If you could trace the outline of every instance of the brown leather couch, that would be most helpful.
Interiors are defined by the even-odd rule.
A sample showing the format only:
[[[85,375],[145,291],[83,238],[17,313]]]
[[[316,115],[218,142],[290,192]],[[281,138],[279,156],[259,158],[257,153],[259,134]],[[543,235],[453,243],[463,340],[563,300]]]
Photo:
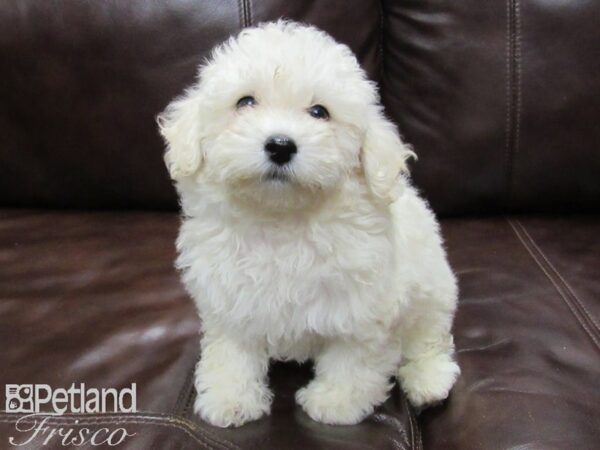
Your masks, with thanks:
[[[600,2],[589,0],[170,0],[5,0],[0,3],[0,403],[4,405],[5,383],[42,383],[64,388],[75,382],[97,387],[123,387],[137,382],[137,414],[65,415],[50,418],[51,427],[125,427],[134,435],[118,448],[152,449],[570,449],[600,449],[600,221],[596,215],[600,209]],[[460,279],[461,298],[454,331],[462,375],[447,402],[417,414],[397,389],[375,414],[357,427],[331,427],[312,422],[293,402],[293,392],[311,376],[309,367],[277,363],[269,374],[276,396],[271,416],[237,429],[215,429],[196,419],[190,409],[194,394],[190,379],[198,353],[198,318],[173,269],[174,241],[178,224],[177,201],[162,160],[163,147],[153,117],[194,78],[196,68],[211,47],[242,27],[283,16],[315,24],[351,46],[372,78],[380,83],[386,109],[420,156],[412,176],[440,216],[451,262]],[[9,448],[18,414],[0,414],[0,448]],[[43,447],[43,439],[19,448],[69,448],[53,438]]]

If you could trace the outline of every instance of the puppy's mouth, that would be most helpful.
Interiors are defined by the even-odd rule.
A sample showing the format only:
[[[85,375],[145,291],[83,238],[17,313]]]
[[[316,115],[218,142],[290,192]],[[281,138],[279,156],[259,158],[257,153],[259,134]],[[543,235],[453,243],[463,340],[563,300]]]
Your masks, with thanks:
[[[263,181],[273,182],[286,183],[290,181],[290,177],[289,174],[279,169],[270,169],[263,177]]]

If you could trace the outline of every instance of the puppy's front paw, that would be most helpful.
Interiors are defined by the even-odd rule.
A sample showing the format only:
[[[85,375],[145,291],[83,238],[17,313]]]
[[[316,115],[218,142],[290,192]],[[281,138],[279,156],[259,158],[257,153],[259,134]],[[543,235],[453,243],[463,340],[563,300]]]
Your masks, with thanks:
[[[313,420],[324,423],[334,425],[351,425],[359,423],[374,410],[374,402],[376,398],[370,399],[351,387],[342,383],[330,383],[314,380],[296,393],[296,401]]]
[[[439,354],[421,359],[410,361],[399,370],[399,378],[403,389],[412,405],[416,407],[420,407],[443,400],[447,397],[451,389],[460,373],[460,368],[450,355],[446,354]]]
[[[227,380],[225,376],[222,382],[209,385],[197,383],[198,394],[194,404],[194,412],[199,415],[202,419],[215,426],[222,427],[238,427],[247,422],[255,420],[270,412],[272,395],[267,386],[260,382],[235,379]]]

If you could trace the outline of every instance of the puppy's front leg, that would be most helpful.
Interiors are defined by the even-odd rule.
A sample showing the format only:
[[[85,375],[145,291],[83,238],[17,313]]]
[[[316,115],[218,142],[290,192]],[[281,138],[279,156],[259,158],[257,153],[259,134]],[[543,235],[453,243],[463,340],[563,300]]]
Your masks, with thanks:
[[[436,309],[434,304],[427,309],[428,313],[417,319],[413,325],[404,330],[403,342],[404,356],[402,366],[399,370],[399,381],[408,398],[413,406],[420,407],[440,401],[446,398],[460,373],[460,369],[454,358],[454,347],[453,338],[450,332],[453,314],[441,308]]]
[[[197,396],[194,406],[194,411],[211,424],[219,427],[238,426],[269,413],[272,395],[268,388],[266,380],[268,365],[268,358],[266,351],[259,342],[245,340],[240,336],[208,328],[201,341],[201,358],[196,368],[195,381]]]
[[[390,378],[395,372],[401,357],[399,343],[387,342],[361,342],[350,339],[336,339],[327,344],[321,354],[315,358],[315,379],[296,393],[296,401],[313,420],[330,424],[349,425],[358,423],[373,411],[375,407],[386,399],[391,388]]]

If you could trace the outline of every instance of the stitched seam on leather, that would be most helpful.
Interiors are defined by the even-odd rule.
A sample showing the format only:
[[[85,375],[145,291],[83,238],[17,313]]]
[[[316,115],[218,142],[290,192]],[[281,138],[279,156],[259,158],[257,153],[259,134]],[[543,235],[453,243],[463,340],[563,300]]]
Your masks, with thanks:
[[[506,26],[505,59],[505,101],[506,105],[505,124],[505,159],[504,163],[506,172],[508,175],[510,163],[510,151],[511,117],[511,35],[511,0],[506,0]],[[507,203],[507,210],[508,208],[508,201]]]
[[[248,0],[238,0],[238,6],[240,26],[241,28],[245,28],[251,25],[251,19],[250,17]]]
[[[98,425],[115,424],[144,424],[161,426],[179,429],[179,430],[184,432],[189,436],[197,443],[206,448],[212,450],[216,449],[207,443],[203,441],[193,432],[184,425],[181,425],[177,423],[169,423],[153,421],[139,420],[132,420],[124,422],[108,420],[104,421],[91,421],[78,419],[78,424],[72,423],[70,424],[80,426],[98,424]],[[46,421],[45,423],[49,425],[55,425],[68,424],[71,422],[67,420],[54,420],[57,418],[53,418]],[[16,421],[8,418],[0,417],[0,423],[13,423]],[[224,446],[218,446],[220,447],[229,450],[229,448]]]
[[[188,370],[184,383],[180,391],[173,411],[174,415],[178,415],[182,413],[184,409],[187,405],[189,400],[191,388],[195,371],[195,365],[192,368]]]
[[[413,413],[412,408],[405,396],[404,399],[404,405],[406,409],[409,420],[410,444],[413,449],[417,450],[421,450],[422,447],[421,442],[420,434],[418,425]]]
[[[415,414],[409,402],[408,406],[410,409],[411,416],[412,416],[415,423],[415,442],[417,450],[423,450],[423,441],[421,437],[421,427],[419,426],[419,422],[416,415]]]
[[[182,416],[187,417],[190,415],[191,410],[191,406],[195,398],[195,389],[193,388],[191,389],[190,389],[188,398],[185,404],[181,414]]]
[[[238,0],[238,16],[240,28],[244,28],[244,0]]]
[[[217,444],[222,447],[229,450],[242,450],[238,446],[226,439],[218,437],[210,431],[206,429],[202,429],[199,427],[197,427],[198,431],[206,438]]]
[[[518,149],[520,129],[521,88],[520,63],[520,5],[519,0],[507,0],[506,5],[506,18],[507,22],[506,35],[506,114],[505,137],[505,160],[506,182],[506,210],[510,212],[512,201],[514,178],[514,160]]]
[[[600,343],[594,335],[593,331],[588,326],[585,322],[585,317],[580,317],[581,312],[577,308],[570,300],[564,288],[560,286],[560,285],[540,260],[536,253],[527,242],[526,238],[529,238],[529,243],[534,244],[529,235],[523,236],[521,234],[514,223],[510,219],[508,221],[517,236],[537,264],[546,276],[551,282],[562,298],[569,309],[586,332],[600,350]],[[518,221],[524,235],[526,231]]]
[[[551,270],[559,279],[564,287],[571,295],[572,299],[579,307],[580,313],[586,317],[595,330],[599,338],[600,336],[600,327],[585,305],[579,298],[568,282],[564,278],[556,268],[550,261],[542,250],[529,233],[525,227],[520,221],[516,221],[524,233]]]
[[[422,440],[421,431],[417,417],[414,415],[415,426],[416,432],[416,436],[415,441],[416,439],[417,450],[422,450],[423,448]]]
[[[546,276],[550,277],[552,273],[559,277],[560,281],[553,277],[552,276],[552,281],[556,288],[560,290],[566,301],[570,298],[575,309],[582,317],[584,321],[587,319],[587,324],[590,328],[589,332],[595,335],[596,339],[600,337],[598,334],[597,325],[587,310],[575,295],[571,289],[570,291],[566,282],[546,257],[539,246],[535,242],[524,226],[518,221],[515,222],[519,227],[524,235],[535,249],[539,256],[543,258],[546,263],[548,272]],[[571,296],[567,295],[571,292]]]
[[[75,420],[78,421],[77,425],[104,424],[149,424],[163,426],[171,426],[186,431],[198,440],[199,435],[218,447],[228,450],[240,450],[238,446],[225,439],[218,438],[206,430],[204,430],[192,422],[183,418],[157,413],[133,413],[131,414],[92,415],[82,414],[71,414],[59,416],[45,415],[49,418],[46,423],[67,424],[75,425]],[[7,423],[12,423],[24,416],[0,412],[0,422]],[[33,420],[26,420],[27,423]]]
[[[521,17],[520,0],[515,0],[515,37],[514,50],[515,54],[514,58],[515,64],[515,81],[516,85],[515,112],[515,129],[514,144],[511,161],[510,184],[510,188],[509,207],[511,206],[512,200],[512,195],[514,195],[515,182],[516,162],[520,146],[521,120],[521,33]]]
[[[530,255],[555,288],[577,321],[586,333],[591,339],[597,348],[600,349],[600,341],[595,336],[592,330],[588,326],[585,321],[585,317],[581,317],[580,313],[575,305],[573,305],[565,291],[554,278],[531,247],[526,238],[526,237],[521,234],[514,223],[509,218],[507,221],[513,230],[515,234]]]
[[[224,438],[216,436],[215,434],[207,429],[199,428],[201,427],[196,426],[197,429],[201,431],[204,436],[220,444],[224,445],[230,449],[235,450],[241,450],[241,448],[232,442]]]
[[[246,0],[242,0],[242,16],[243,20],[242,25],[243,27],[247,27],[248,26],[247,15],[247,5]]]
[[[248,0],[239,0],[240,18],[242,28],[248,27],[251,24],[249,16],[249,11]]]
[[[197,365],[201,357],[198,357],[193,367],[190,371],[191,378],[191,382],[188,390],[186,391],[184,399],[185,399],[185,403],[182,403],[180,413],[175,415],[187,418],[191,415],[191,406],[196,396],[194,384],[194,377]]]
[[[379,66],[379,75],[380,93],[382,103],[383,101],[383,94],[384,68],[384,7],[384,0],[381,0],[378,2],[379,6],[380,23],[379,32],[379,43],[378,54],[379,60],[378,62]]]
[[[252,12],[253,7],[252,0],[246,0],[247,2],[247,15],[248,25],[251,26],[253,25],[253,21]]]
[[[190,387],[187,393],[186,400],[184,407],[180,414],[181,416],[185,417],[188,413],[195,397],[196,393],[193,384],[194,376],[196,367],[200,359],[200,356],[198,356],[194,365],[190,372],[191,376],[191,380]],[[237,445],[224,438],[219,437],[215,436],[212,432],[207,429],[203,429],[204,434],[212,436],[216,442],[224,443],[228,445],[233,449],[241,450]]]
[[[405,397],[404,401],[407,412],[409,419],[409,423],[410,437],[411,447],[416,450],[416,446],[414,436],[414,431],[412,414],[411,413],[406,399]]]

